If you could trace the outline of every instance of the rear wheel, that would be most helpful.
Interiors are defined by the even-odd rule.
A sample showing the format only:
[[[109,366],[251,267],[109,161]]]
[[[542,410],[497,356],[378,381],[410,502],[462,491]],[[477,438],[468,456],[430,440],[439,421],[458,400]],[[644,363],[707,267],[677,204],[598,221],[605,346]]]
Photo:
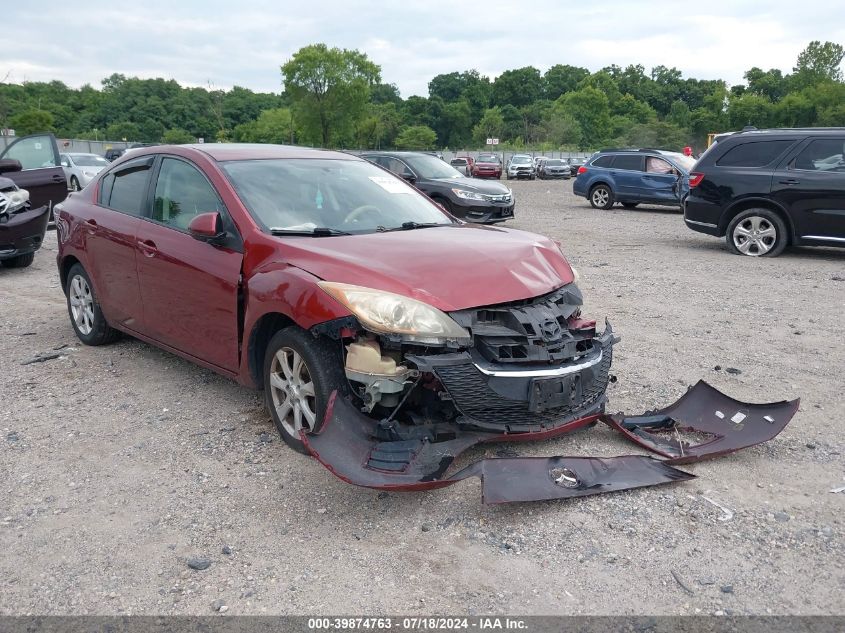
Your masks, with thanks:
[[[784,222],[777,214],[770,210],[762,208],[744,210],[733,219],[728,228],[726,239],[729,248],[733,253],[757,257],[762,256],[773,257],[782,253],[788,242],[787,230]]]
[[[20,255],[0,261],[3,266],[10,268],[23,268],[28,267],[33,263],[35,254],[34,252]]]
[[[590,194],[590,202],[593,207],[599,209],[609,209],[613,206],[614,200],[613,194],[609,187],[602,184],[593,188]]]
[[[295,451],[308,454],[299,433],[315,433],[321,428],[331,393],[335,390],[344,394],[345,377],[341,365],[340,344],[332,345],[330,340],[323,338],[314,338],[311,334],[297,326],[290,326],[277,332],[270,341],[266,351],[263,372],[266,405],[281,437]]]
[[[111,343],[119,337],[119,332],[109,326],[102,312],[89,277],[83,267],[79,264],[75,264],[69,271],[65,290],[71,323],[79,339],[86,345],[97,346]]]
[[[74,176],[72,176],[70,182],[70,189],[73,191],[80,191],[81,188],[78,179]]]

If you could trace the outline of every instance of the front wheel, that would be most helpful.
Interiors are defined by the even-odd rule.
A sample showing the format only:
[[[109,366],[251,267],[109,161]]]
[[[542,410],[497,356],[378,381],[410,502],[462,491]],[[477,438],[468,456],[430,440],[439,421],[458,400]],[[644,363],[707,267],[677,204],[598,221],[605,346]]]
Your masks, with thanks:
[[[78,180],[75,176],[71,177],[70,185],[70,189],[75,192],[77,192],[81,190],[80,184]]]
[[[729,248],[733,253],[757,257],[762,256],[773,257],[782,253],[786,246],[788,240],[786,227],[782,219],[775,213],[767,209],[759,208],[743,211],[733,219],[728,228],[726,239]]]
[[[343,373],[340,345],[332,345],[328,339],[315,337],[295,325],[279,330],[271,339],[266,350],[263,372],[266,405],[281,437],[292,449],[304,454],[308,453],[301,439],[300,433],[315,433],[321,428],[331,393],[336,390],[343,396],[345,392],[345,377]]]
[[[35,252],[20,255],[0,261],[3,266],[10,268],[25,268],[30,266],[34,260]]]
[[[598,185],[590,192],[590,203],[594,208],[606,210],[611,208],[614,203],[614,197],[610,188],[605,185]]]

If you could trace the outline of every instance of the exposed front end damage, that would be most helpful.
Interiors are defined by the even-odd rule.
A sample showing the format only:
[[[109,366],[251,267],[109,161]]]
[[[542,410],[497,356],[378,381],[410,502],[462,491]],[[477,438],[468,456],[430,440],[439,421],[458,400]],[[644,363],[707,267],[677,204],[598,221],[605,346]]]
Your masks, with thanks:
[[[421,343],[396,334],[375,333],[351,317],[313,327],[314,334],[338,339],[348,388],[333,393],[321,427],[316,434],[301,433],[301,441],[310,454],[342,480],[359,486],[398,491],[426,490],[448,486],[470,477],[480,477],[484,502],[491,503],[567,498],[686,480],[694,476],[669,466],[722,454],[772,438],[787,424],[797,408],[797,402],[754,406],[736,401],[701,382],[672,406],[644,416],[604,415],[615,337],[609,324],[599,333],[594,322],[580,317],[581,293],[573,283],[544,296],[509,304],[451,312],[447,315],[470,335],[463,340]],[[570,457],[485,459],[450,474],[455,459],[468,448],[483,442],[547,439],[588,425],[601,419],[639,445],[669,459],[663,460],[637,455],[608,458]]]

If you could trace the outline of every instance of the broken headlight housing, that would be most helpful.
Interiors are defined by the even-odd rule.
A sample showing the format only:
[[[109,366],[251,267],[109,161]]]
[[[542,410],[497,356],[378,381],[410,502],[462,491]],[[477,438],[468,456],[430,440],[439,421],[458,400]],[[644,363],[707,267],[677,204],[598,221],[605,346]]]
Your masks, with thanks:
[[[0,191],[0,214],[10,214],[20,210],[26,205],[29,199],[29,191],[22,189],[12,189],[14,190]]]
[[[363,327],[375,333],[398,335],[405,340],[425,344],[445,344],[448,340],[467,344],[470,340],[470,334],[446,314],[430,305],[401,295],[370,288],[340,283],[326,282],[319,282],[319,286],[330,295],[348,308],[358,319]]]

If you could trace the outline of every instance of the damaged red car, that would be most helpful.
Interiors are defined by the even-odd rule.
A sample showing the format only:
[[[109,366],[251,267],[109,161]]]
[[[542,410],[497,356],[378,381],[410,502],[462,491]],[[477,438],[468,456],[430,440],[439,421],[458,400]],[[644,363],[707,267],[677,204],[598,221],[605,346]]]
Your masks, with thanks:
[[[71,195],[57,210],[58,264],[72,325],[83,344],[103,345],[125,332],[265,392],[267,408],[285,443],[314,456],[340,477],[355,484],[401,490],[439,487],[472,475],[501,482],[488,496],[496,501],[572,496],[691,477],[649,457],[629,456],[622,462],[585,459],[581,474],[565,464],[501,459],[448,479],[444,474],[458,453],[475,443],[494,440],[544,438],[593,423],[604,411],[615,337],[609,325],[598,332],[595,321],[584,317],[577,277],[557,243],[545,237],[517,230],[460,222],[402,179],[364,160],[344,153],[269,145],[161,146],[139,150],[115,162],[82,192]],[[529,489],[509,490],[510,468],[529,473],[538,469],[551,473]]]

